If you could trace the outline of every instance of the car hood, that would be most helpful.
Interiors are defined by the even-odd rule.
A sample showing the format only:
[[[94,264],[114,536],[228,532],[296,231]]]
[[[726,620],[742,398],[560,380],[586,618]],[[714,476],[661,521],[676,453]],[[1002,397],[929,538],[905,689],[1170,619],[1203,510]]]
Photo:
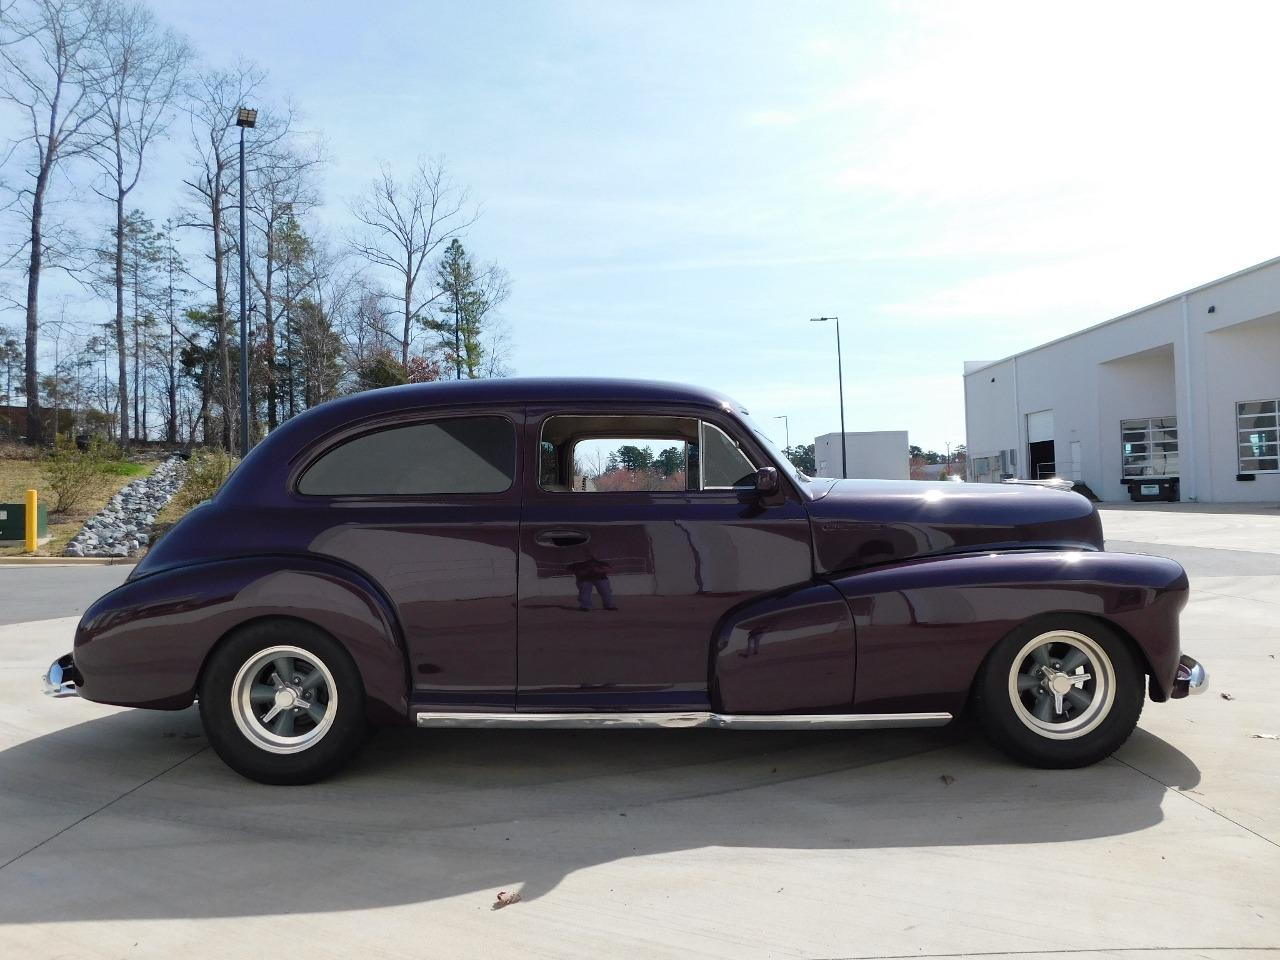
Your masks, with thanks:
[[[1029,486],[912,481],[837,480],[808,503],[815,544],[815,562],[818,572],[827,573],[944,554],[1009,549],[1103,549],[1102,530],[1097,511],[1087,499],[1076,493]]]

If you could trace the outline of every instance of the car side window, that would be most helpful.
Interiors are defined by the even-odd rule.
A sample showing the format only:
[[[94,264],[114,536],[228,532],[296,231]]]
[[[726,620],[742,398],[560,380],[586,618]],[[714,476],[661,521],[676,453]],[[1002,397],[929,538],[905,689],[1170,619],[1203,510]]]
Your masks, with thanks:
[[[510,420],[492,415],[448,418],[380,429],[353,438],[326,452],[305,471],[297,486],[300,494],[319,496],[374,495],[423,495],[500,493],[510,488],[514,477],[515,431]]]
[[[544,421],[539,447],[539,484],[545,491],[560,493],[667,492],[754,488],[756,470],[738,445],[719,428],[698,418],[667,416],[586,416],[567,415],[551,417]]]
[[[756,479],[756,469],[738,444],[714,424],[703,421],[701,425],[701,490],[754,488]]]

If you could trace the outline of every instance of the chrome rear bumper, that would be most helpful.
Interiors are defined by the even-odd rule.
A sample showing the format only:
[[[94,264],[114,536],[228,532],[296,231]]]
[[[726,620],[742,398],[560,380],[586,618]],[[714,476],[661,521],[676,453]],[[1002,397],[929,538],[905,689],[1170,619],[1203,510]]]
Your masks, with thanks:
[[[1182,655],[1179,662],[1171,695],[1172,698],[1181,698],[1202,693],[1208,688],[1208,675],[1203,665],[1190,656]]]
[[[72,654],[68,653],[54,662],[43,676],[43,691],[46,695],[59,698],[78,695],[78,687],[81,681],[81,677],[74,663]]]

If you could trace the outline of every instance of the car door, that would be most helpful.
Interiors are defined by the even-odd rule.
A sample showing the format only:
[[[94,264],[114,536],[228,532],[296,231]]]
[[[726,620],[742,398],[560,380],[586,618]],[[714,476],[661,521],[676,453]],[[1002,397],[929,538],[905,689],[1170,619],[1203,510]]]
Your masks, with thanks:
[[[755,468],[769,464],[744,427],[718,412],[665,407],[617,410],[591,406],[548,406],[527,408],[525,489],[520,538],[518,681],[517,710],[707,710],[710,650],[717,624],[728,610],[754,597],[812,579],[810,524],[796,493],[790,490],[766,507],[753,491]]]
[[[411,412],[356,427],[326,445],[301,472],[294,494],[294,522],[312,525],[311,552],[337,559],[367,575],[392,602],[404,635],[413,702],[445,708],[513,709],[516,689],[516,584],[520,497],[518,439],[523,429],[523,408],[478,407]]]

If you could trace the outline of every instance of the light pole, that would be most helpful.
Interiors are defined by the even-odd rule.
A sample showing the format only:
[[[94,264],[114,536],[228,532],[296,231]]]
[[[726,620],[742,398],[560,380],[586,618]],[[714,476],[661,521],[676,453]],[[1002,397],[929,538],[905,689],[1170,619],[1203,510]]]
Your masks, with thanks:
[[[773,417],[775,419],[781,419],[784,421],[785,441],[785,447],[788,451],[790,448],[789,435],[789,421],[787,415],[778,415]]]
[[[839,321],[837,316],[811,318],[811,322],[820,322],[835,321],[837,348],[838,381],[839,389],[840,419],[842,465],[842,478],[847,478],[847,440],[845,432],[845,424],[843,394],[843,386],[842,363]]]
[[[257,109],[239,107],[236,124],[240,129],[239,152],[239,311],[240,333],[240,451],[243,458],[250,450],[249,414],[249,373],[247,303],[246,199],[245,174],[245,130],[256,126]]]

